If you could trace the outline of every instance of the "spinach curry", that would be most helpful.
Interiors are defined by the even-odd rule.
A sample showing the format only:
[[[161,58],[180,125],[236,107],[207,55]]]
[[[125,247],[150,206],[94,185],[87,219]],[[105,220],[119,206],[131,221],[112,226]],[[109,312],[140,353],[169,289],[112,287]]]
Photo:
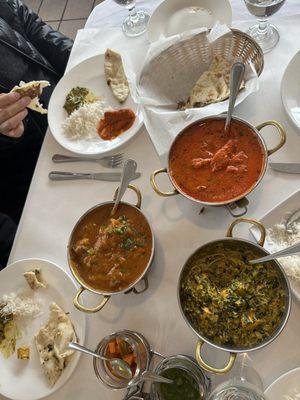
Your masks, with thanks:
[[[189,259],[182,276],[180,288],[180,299],[183,311],[193,328],[201,335],[215,343],[236,348],[249,348],[263,341],[272,335],[281,323],[287,302],[286,291],[280,282],[278,272],[275,268],[273,262],[267,262],[263,264],[251,265],[246,261],[265,255],[256,247],[242,242],[220,241],[203,246]]]

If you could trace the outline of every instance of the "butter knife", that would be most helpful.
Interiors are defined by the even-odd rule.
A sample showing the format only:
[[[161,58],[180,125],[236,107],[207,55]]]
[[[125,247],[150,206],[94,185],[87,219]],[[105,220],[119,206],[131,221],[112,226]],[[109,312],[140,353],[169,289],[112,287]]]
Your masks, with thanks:
[[[293,174],[300,174],[300,163],[282,163],[270,162],[269,164],[270,168],[276,171]]]
[[[110,181],[119,182],[121,178],[122,174],[121,172],[114,172],[92,173],[77,173],[57,171],[51,171],[48,176],[50,180],[58,181],[69,180],[80,180],[84,179],[93,180]],[[133,175],[133,179],[137,179],[142,175],[138,172],[137,172]]]

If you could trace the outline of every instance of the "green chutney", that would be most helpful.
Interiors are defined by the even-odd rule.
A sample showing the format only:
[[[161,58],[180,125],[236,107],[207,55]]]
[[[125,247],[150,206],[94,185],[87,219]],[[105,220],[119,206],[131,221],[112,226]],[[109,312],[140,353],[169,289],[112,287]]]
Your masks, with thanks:
[[[171,384],[161,383],[157,384],[159,393],[161,400],[202,400],[202,397],[199,391],[199,387],[197,383],[190,373],[183,369],[179,368],[168,368],[160,374],[162,376],[172,380],[174,382]]]

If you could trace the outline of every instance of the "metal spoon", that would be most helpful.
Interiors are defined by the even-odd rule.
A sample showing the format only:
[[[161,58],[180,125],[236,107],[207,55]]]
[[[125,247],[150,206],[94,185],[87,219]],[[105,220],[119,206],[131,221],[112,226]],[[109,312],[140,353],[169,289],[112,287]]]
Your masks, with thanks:
[[[290,215],[289,216],[285,222],[285,225],[287,233],[291,234],[295,233],[293,231],[293,224],[300,219],[300,209],[299,209],[295,211]]]
[[[148,381],[152,383],[154,382],[161,383],[172,384],[173,382],[173,380],[166,378],[160,375],[154,373],[150,371],[144,371],[142,374],[131,380],[128,384],[129,387],[138,385],[140,383],[143,381]]]
[[[252,264],[256,264],[268,261],[277,259],[283,257],[289,256],[300,253],[300,243],[297,243],[287,248],[267,256],[254,260],[250,260],[249,263]]]
[[[133,179],[134,178],[137,167],[137,163],[133,160],[129,159],[125,161],[123,168],[120,185],[118,189],[118,190],[114,205],[111,212],[111,215],[114,215],[121,200],[129,184]]]
[[[232,67],[231,69],[230,84],[230,92],[229,103],[226,120],[225,125],[225,131],[227,131],[230,125],[231,120],[237,96],[240,89],[241,84],[244,77],[245,69],[245,65],[241,62],[235,62]]]
[[[85,347],[73,342],[70,342],[68,346],[71,349],[90,355],[94,357],[105,361],[109,363],[113,372],[118,376],[122,378],[130,380],[131,378],[132,380],[132,372],[129,365],[124,361],[122,359],[116,358],[110,358],[112,359],[102,356],[101,356],[97,353]]]

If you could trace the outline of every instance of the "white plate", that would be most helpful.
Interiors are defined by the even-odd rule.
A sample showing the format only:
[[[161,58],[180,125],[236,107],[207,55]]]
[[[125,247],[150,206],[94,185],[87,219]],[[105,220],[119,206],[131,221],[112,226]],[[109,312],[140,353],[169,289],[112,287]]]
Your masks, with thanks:
[[[48,114],[48,120],[50,129],[57,142],[66,149],[80,155],[102,155],[109,152],[114,151],[127,142],[136,134],[142,125],[142,115],[139,107],[133,100],[130,95],[127,99],[124,104],[121,104],[114,98],[110,89],[106,82],[104,71],[104,54],[88,58],[70,70],[58,83],[54,90],[49,103]],[[63,107],[66,97],[70,90],[77,86],[82,86],[88,88],[97,96],[104,97],[108,105],[115,109],[126,108],[132,109],[136,115],[136,120],[131,128],[113,140],[103,140],[98,136],[92,140],[72,140],[65,135],[62,129],[62,122],[67,118],[67,113]]]
[[[22,274],[27,271],[35,267],[41,268],[42,276],[48,284],[47,289],[38,289],[35,293],[43,301],[42,315],[32,320],[32,324],[28,328],[26,333],[24,333],[22,338],[17,341],[17,348],[22,345],[30,345],[30,360],[19,360],[15,354],[6,360],[0,353],[0,394],[12,399],[19,400],[36,400],[49,395],[57,390],[66,383],[76,367],[81,353],[76,352],[68,365],[59,379],[53,387],[49,386],[44,376],[34,342],[34,337],[42,326],[47,322],[49,314],[49,304],[54,301],[66,312],[70,312],[70,316],[75,328],[79,343],[83,344],[85,337],[85,317],[83,313],[76,310],[73,304],[73,298],[76,291],[76,287],[72,279],[58,266],[48,261],[39,259],[24,259],[16,262],[10,265],[0,272],[0,295],[24,289],[30,289]]]
[[[232,20],[232,12],[230,2],[227,0],[172,0],[165,0],[157,7],[150,18],[147,30],[148,39],[151,42],[158,40],[161,35],[166,37],[181,33],[192,29],[204,27],[211,28],[214,26],[217,21],[230,27]]]
[[[281,87],[281,94],[283,105],[288,115],[297,128],[300,129],[300,72],[300,50],[292,59],[288,65],[286,69],[282,80]]]
[[[268,400],[298,400],[300,397],[300,367],[290,371],[281,376],[276,380],[266,389],[265,394]]]
[[[295,210],[299,209],[300,205],[300,190],[296,191],[282,202],[273,208],[270,212],[263,216],[260,220],[265,227],[265,228],[269,228],[275,225],[275,224],[280,223],[286,214]],[[291,279],[289,279],[292,291],[297,299],[300,301],[300,283],[295,282]],[[250,230],[257,241],[259,235],[258,231],[253,226]],[[268,245],[269,244],[265,243],[264,248],[269,251]]]

